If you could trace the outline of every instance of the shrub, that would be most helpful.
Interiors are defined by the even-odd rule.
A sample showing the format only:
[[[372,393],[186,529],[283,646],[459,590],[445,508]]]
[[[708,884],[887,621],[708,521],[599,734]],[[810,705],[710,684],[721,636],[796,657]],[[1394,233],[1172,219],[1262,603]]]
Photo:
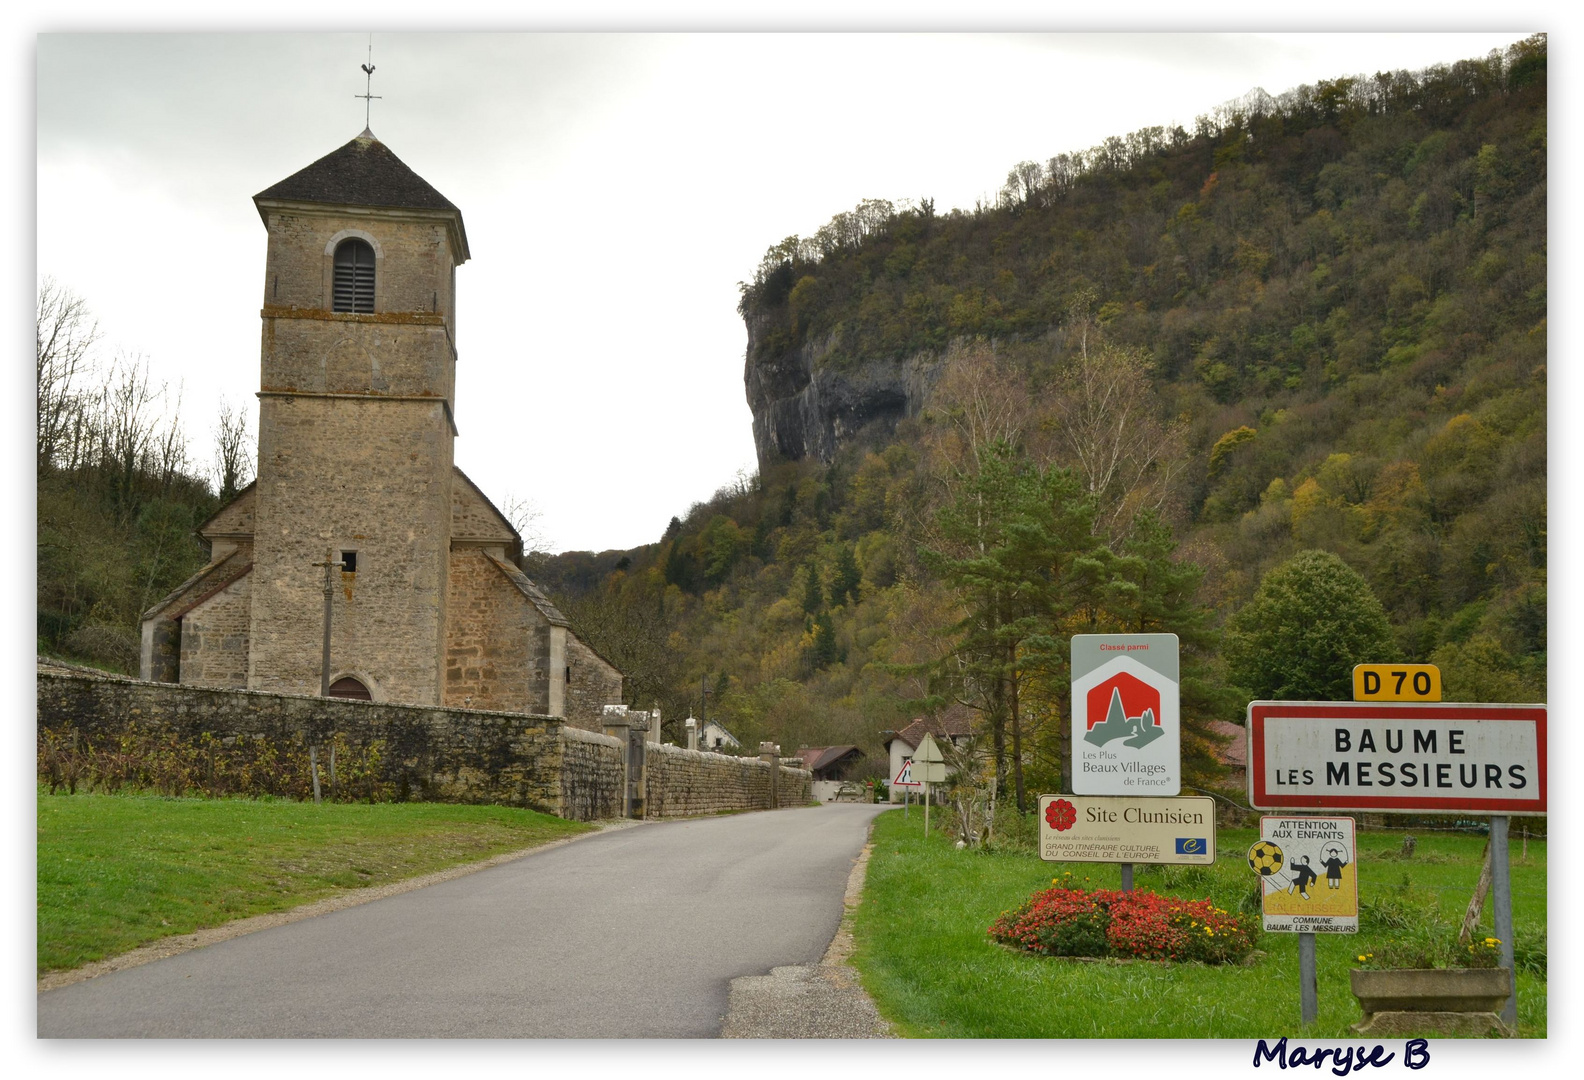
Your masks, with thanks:
[[[278,744],[262,736],[217,738],[206,731],[191,739],[169,730],[148,730],[131,725],[119,732],[87,736],[68,729],[40,728],[37,738],[37,775],[52,793],[63,788],[73,794],[80,788],[110,793],[126,790],[177,796],[272,796],[299,799],[312,798],[312,780],[308,747],[297,743]],[[389,801],[394,796],[393,786],[383,779],[384,740],[353,746],[342,732],[332,735],[319,762],[322,792],[330,801]],[[336,784],[329,784],[329,750],[333,746],[337,757]]]
[[[1215,906],[1208,900],[1185,900],[1144,890],[1082,890],[1062,886],[1059,878],[1052,888],[1035,893],[1026,903],[999,916],[987,931],[994,941],[1042,955],[1132,958],[1220,964],[1241,961],[1253,951],[1255,933],[1250,922]]]

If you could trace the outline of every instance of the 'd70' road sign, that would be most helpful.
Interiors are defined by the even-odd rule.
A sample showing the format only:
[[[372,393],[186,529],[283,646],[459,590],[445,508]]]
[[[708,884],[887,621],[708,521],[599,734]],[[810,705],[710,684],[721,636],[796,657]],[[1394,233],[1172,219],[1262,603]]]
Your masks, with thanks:
[[[1322,809],[1398,812],[1422,811],[1520,815],[1546,814],[1546,705],[1264,701],[1250,703],[1248,715],[1250,805],[1262,809]]]

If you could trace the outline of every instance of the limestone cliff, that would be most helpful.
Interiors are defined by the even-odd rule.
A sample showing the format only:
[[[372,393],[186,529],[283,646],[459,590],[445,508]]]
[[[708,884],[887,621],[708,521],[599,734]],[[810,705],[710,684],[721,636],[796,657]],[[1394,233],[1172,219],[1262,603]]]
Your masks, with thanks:
[[[834,349],[833,334],[780,350],[761,348],[764,319],[751,314],[746,319],[749,336],[744,375],[747,400],[753,416],[753,431],[758,462],[762,469],[778,460],[799,460],[810,457],[829,462],[839,448],[859,439],[889,436],[900,419],[918,415],[941,371],[941,359],[932,353],[921,353],[902,360],[881,359],[832,365],[824,362]]]

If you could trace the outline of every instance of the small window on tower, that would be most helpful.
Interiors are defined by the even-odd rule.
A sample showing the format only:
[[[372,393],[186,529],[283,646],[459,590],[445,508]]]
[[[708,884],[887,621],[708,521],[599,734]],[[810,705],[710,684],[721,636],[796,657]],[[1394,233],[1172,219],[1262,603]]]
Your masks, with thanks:
[[[333,311],[370,313],[374,311],[375,259],[373,247],[364,240],[354,237],[343,241],[334,252]]]
[[[341,551],[340,558],[343,573],[356,573],[358,568],[358,553],[355,551]]]

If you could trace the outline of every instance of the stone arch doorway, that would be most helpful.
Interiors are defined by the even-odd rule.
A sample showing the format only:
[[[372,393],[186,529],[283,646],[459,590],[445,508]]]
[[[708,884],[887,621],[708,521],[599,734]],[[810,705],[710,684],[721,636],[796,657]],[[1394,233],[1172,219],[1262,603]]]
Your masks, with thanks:
[[[346,676],[337,680],[330,685],[328,693],[330,697],[357,700],[372,701],[372,694],[365,684],[352,676]]]

